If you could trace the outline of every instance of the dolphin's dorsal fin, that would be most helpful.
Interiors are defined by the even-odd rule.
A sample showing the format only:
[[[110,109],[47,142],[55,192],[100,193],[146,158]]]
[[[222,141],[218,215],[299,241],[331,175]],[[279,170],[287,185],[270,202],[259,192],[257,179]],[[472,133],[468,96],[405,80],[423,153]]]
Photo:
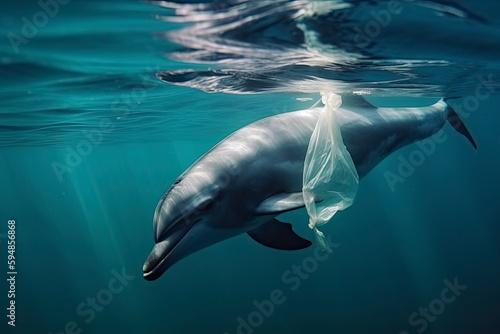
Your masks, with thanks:
[[[284,212],[293,210],[301,208],[305,206],[302,192],[297,192],[295,193],[280,193],[272,196],[263,201],[256,209],[255,213],[261,215],[279,214]]]
[[[340,105],[344,108],[354,107],[359,108],[371,108],[369,109],[376,108],[376,107],[364,99],[362,95],[352,94],[345,94],[347,95],[342,95],[342,105]]]
[[[308,247],[313,243],[297,235],[292,229],[292,225],[290,224],[281,222],[275,219],[262,225],[256,229],[247,232],[254,240],[263,245],[272,248],[282,250],[298,250]]]

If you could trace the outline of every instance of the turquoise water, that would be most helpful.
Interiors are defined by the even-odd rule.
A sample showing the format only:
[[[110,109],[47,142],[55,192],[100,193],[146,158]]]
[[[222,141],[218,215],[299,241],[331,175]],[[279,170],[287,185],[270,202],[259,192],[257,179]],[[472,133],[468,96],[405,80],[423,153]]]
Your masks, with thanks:
[[[2,323],[2,333],[237,333],[497,333],[500,329],[500,227],[499,133],[498,58],[499,6],[488,1],[460,3],[444,1],[403,2],[404,10],[366,44],[355,42],[355,26],[363,28],[374,20],[369,11],[387,10],[387,2],[352,1],[352,7],[329,9],[334,15],[314,15],[300,19],[300,28],[290,18],[306,2],[278,2],[270,8],[239,7],[220,21],[212,15],[234,8],[220,1],[216,7],[182,7],[177,10],[143,2],[87,2],[74,0],[58,7],[58,12],[16,51],[8,37],[11,31],[22,37],[23,17],[31,19],[42,9],[36,2],[6,2],[1,14],[0,75],[0,244],[6,278],[8,220],[16,220],[16,328]],[[154,244],[152,222],[155,206],[170,184],[202,154],[237,129],[263,117],[310,107],[326,86],[341,92],[356,90],[374,96],[411,95],[414,104],[421,97],[452,97],[478,146],[477,151],[448,125],[444,129],[446,136],[403,181],[392,185],[386,179],[387,172],[398,173],[402,160],[409,160],[417,145],[405,147],[387,158],[362,181],[354,206],[339,214],[323,229],[335,244],[334,252],[323,262],[314,257],[314,247],[289,253],[266,248],[244,234],[211,246],[180,261],[153,283],[142,279],[142,265]],[[313,240],[304,209],[280,216],[299,234]],[[207,23],[201,30],[191,31],[192,19],[204,13]],[[463,287],[448,304],[451,294],[441,294],[455,280]],[[8,284],[3,280],[2,308],[8,308]],[[408,321],[420,307],[432,308],[429,318],[419,314]],[[491,78],[490,91],[481,88],[481,78]],[[296,274],[294,265],[309,268],[309,273]],[[302,38],[316,35],[316,43]],[[269,309],[271,294],[277,302]],[[262,312],[256,304],[269,307]],[[256,13],[268,13],[259,20]]]

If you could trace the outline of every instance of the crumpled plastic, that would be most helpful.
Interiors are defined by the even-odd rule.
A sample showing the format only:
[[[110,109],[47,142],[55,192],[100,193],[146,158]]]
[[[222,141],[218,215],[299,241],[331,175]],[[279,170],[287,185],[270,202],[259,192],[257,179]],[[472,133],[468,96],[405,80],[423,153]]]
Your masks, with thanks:
[[[355,198],[359,185],[359,178],[353,161],[343,142],[339,125],[335,113],[342,103],[341,96],[329,92],[321,93],[324,106],[321,112],[310,140],[306,155],[303,174],[303,195],[305,204],[309,217],[309,227],[314,230],[317,242],[326,251],[331,252],[326,237],[318,228],[328,222],[339,210],[343,210],[351,206]]]

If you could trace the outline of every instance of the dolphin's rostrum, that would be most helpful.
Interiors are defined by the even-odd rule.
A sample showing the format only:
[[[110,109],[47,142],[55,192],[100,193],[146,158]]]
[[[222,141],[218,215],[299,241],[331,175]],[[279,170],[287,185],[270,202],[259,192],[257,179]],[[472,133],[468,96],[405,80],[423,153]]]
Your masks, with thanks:
[[[307,247],[312,243],[294,233],[290,224],[280,222],[275,217],[284,212],[304,207],[302,192],[302,176],[306,151],[321,108],[310,109],[286,113],[266,118],[246,126],[227,137],[205,154],[180,176],[160,200],[154,215],[154,235],[156,243],[143,267],[144,277],[148,280],[157,279],[172,265],[189,254],[221,241],[243,233],[248,233],[254,240],[268,247],[284,250],[295,250]],[[382,160],[396,150],[406,145],[430,136],[442,128],[448,119],[455,129],[462,133],[475,145],[468,131],[450,106],[442,100],[429,107],[419,108],[378,108],[370,104],[359,95],[343,96],[343,104],[336,112],[344,143],[354,162],[359,178],[363,177]]]

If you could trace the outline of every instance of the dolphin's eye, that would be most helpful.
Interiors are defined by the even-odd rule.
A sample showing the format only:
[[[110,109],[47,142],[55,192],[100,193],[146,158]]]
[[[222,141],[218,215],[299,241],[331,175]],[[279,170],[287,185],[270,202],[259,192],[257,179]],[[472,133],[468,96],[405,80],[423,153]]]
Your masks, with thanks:
[[[211,210],[214,206],[214,202],[209,200],[207,201],[205,201],[201,206],[200,204],[199,210],[202,212]]]

